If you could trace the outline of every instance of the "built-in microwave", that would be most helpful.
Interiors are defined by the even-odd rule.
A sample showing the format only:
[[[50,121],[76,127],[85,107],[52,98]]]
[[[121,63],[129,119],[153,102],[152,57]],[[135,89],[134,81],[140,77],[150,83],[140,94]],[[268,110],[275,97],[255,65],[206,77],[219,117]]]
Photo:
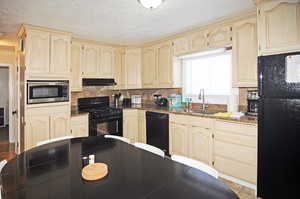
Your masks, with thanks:
[[[61,102],[65,102],[69,101],[69,81],[67,80],[28,80],[27,83],[27,104],[33,104],[48,103]]]

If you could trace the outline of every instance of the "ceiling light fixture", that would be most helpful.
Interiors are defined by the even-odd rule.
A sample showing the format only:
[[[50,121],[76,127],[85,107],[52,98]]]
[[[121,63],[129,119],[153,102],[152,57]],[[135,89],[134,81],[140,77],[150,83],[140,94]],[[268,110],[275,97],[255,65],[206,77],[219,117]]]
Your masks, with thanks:
[[[139,3],[144,7],[150,9],[154,9],[158,7],[162,4],[163,0],[138,0]]]

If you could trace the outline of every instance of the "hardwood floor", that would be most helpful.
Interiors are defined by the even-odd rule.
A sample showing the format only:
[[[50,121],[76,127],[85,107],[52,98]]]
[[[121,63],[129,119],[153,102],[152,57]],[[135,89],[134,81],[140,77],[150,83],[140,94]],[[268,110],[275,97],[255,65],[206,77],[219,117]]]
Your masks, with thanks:
[[[255,196],[255,191],[251,189],[241,185],[235,183],[222,178],[219,178],[219,180],[220,180],[232,189],[240,198],[241,199],[259,199],[259,198]]]
[[[16,156],[15,151],[15,147],[14,143],[9,143],[9,136],[8,127],[4,127],[6,128],[0,128],[0,161],[4,160],[4,159],[8,160],[12,159]]]

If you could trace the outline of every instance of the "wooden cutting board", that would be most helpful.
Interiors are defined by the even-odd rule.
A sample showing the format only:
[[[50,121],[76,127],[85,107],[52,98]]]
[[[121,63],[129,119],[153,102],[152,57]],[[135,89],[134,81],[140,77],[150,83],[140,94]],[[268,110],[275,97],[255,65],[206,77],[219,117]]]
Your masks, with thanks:
[[[92,181],[99,180],[105,177],[108,173],[108,166],[104,163],[96,163],[85,166],[82,170],[82,178],[88,181]]]

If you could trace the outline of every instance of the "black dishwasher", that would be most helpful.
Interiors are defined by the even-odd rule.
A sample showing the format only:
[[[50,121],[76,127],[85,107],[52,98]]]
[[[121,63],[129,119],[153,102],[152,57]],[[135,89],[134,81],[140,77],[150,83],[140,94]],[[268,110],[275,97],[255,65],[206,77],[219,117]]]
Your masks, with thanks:
[[[146,113],[146,130],[147,144],[157,147],[164,151],[166,155],[169,155],[169,115],[167,114],[148,111]]]

